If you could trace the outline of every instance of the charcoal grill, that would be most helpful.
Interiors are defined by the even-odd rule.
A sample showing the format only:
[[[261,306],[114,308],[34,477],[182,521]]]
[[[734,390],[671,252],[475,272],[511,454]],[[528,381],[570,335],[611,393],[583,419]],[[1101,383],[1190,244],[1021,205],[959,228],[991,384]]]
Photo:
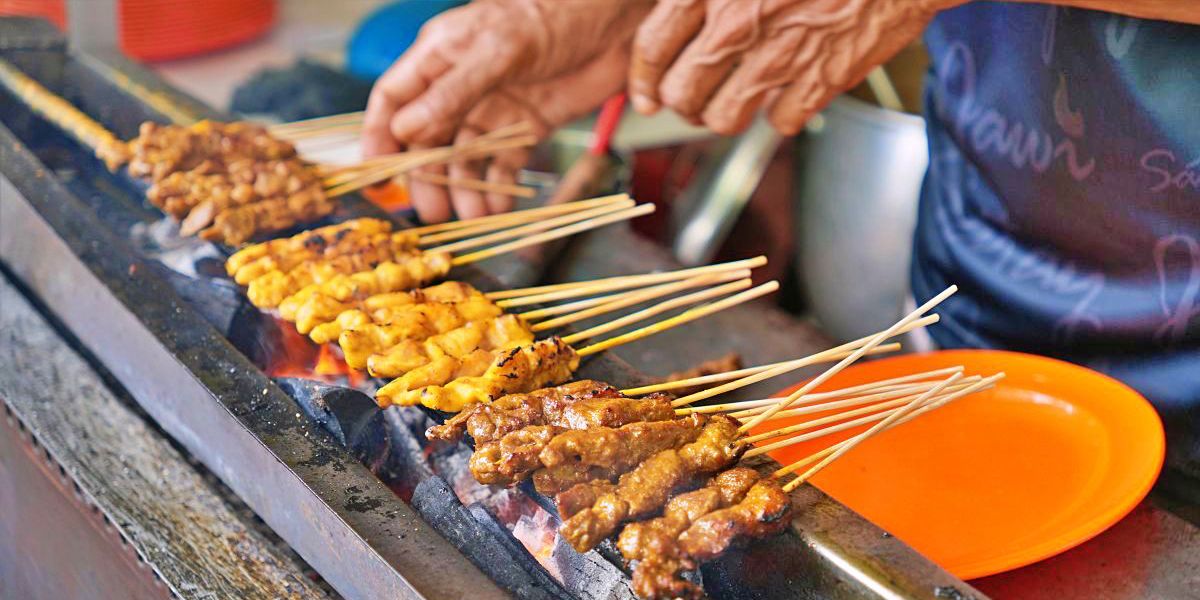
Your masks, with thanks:
[[[522,538],[546,532],[554,523],[544,499],[527,490],[464,489],[464,447],[428,449],[420,433],[434,415],[411,409],[376,410],[366,396],[341,386],[293,377],[271,378],[266,370],[286,345],[286,332],[243,302],[239,292],[217,275],[224,249],[200,242],[175,240],[163,216],[143,202],[143,184],[109,172],[83,147],[5,91],[0,95],[0,260],[128,390],[151,418],[221,479],[344,596],[355,598],[427,597],[628,598],[628,577],[610,546],[581,556],[551,543],[543,556],[533,556]],[[799,515],[789,533],[728,554],[705,568],[702,575],[708,592],[716,598],[881,597],[983,597],[979,593],[809,486],[792,494]],[[126,139],[146,120],[165,122],[220,117],[125,60],[69,52],[62,38],[42,22],[0,18],[0,55]],[[623,386],[644,383],[644,376],[609,353],[587,360],[578,374]],[[333,219],[382,215],[371,205],[352,195]],[[455,274],[486,290],[499,285],[482,271],[463,269]]]

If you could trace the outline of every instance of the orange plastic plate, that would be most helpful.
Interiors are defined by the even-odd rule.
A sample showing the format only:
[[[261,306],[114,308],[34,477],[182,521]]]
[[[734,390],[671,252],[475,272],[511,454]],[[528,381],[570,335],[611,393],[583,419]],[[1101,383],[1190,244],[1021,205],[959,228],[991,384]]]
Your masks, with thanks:
[[[971,374],[1008,373],[997,388],[964,398],[864,442],[810,480],[828,494],[901,539],[960,578],[969,579],[1002,572],[1047,558],[1084,542],[1120,520],[1147,495],[1163,464],[1165,445],[1162,423],[1149,403],[1130,387],[1099,373],[1073,364],[1032,355],[999,351],[965,350],[901,356],[857,365],[840,373],[818,389],[826,390],[960,364]],[[868,428],[863,427],[772,452],[771,456],[785,465]],[[819,414],[795,418],[794,422],[823,416]]]

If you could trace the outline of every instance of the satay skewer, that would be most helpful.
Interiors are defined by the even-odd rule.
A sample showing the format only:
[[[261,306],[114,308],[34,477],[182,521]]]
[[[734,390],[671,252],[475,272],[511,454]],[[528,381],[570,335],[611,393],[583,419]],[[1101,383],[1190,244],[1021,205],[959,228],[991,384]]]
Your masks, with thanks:
[[[854,386],[832,390],[827,392],[809,394],[800,399],[797,404],[813,403],[835,398],[850,396],[867,392],[874,392],[948,375],[961,370],[959,366],[905,375]],[[758,412],[783,400],[783,397],[699,406],[692,406],[676,409],[676,414],[683,415],[694,413],[708,413],[727,412],[736,417]],[[827,358],[826,360],[837,360],[850,354],[853,350],[848,350]],[[871,350],[876,352],[887,346],[898,348],[900,344],[886,344]]]
[[[521,238],[578,222],[587,219],[604,215],[636,206],[636,202],[630,198],[621,201],[606,203],[594,208],[576,211],[563,215],[546,219],[542,219],[526,224],[482,235],[444,244],[431,249],[431,251],[454,252],[486,246],[499,242]]]
[[[998,373],[981,380],[964,389],[951,393],[937,396],[932,398],[924,405],[881,429],[880,432],[888,430],[908,422],[928,412],[939,408],[964,396],[994,387],[995,383],[1004,378],[1005,373]],[[832,445],[809,456],[782,467],[773,473],[773,476],[778,477],[794,472],[825,457],[854,442],[856,436]],[[807,477],[811,478],[812,474]]]
[[[544,285],[518,289],[493,292],[488,293],[489,298],[504,301],[504,306],[516,306],[542,303],[611,291],[615,291],[678,280],[702,274],[735,269],[756,268],[765,265],[767,261],[765,256],[758,257],[699,267],[652,273],[617,276],[593,280]]]
[[[931,310],[951,295],[957,291],[957,286],[952,285],[928,301],[887,329],[877,334],[864,344],[852,354],[811,380],[780,403],[761,413],[742,425],[740,431],[747,431],[771,417],[777,412],[790,407],[797,399],[806,394],[857,360],[872,348],[878,345],[910,324],[920,319],[922,315]]]
[[[866,415],[873,415],[865,421],[853,421],[856,425],[881,415],[890,414],[890,410],[905,405],[916,397],[937,386],[939,383],[921,385],[906,389],[867,395],[836,402],[829,404],[837,404],[839,409],[856,406],[830,415],[767,431],[761,434],[746,437],[746,442],[755,443],[789,435],[824,425]],[[811,437],[797,436],[805,439],[788,438],[756,448],[755,452],[760,454],[806,440]],[[961,382],[945,387],[949,392],[960,391],[983,379],[978,375],[962,378]],[[843,424],[846,428],[854,426]],[[773,419],[780,418],[778,413]],[[888,400],[880,402],[883,398]]]
[[[827,362],[834,354],[843,354],[843,361],[861,351],[860,357],[866,355],[875,349],[861,350],[869,339],[861,339],[849,342],[803,358],[770,365],[766,368],[721,385],[699,391],[679,398],[673,401],[673,406],[680,407],[784,374],[809,365]],[[889,335],[897,335],[938,322],[939,316],[935,314],[919,319],[900,328]],[[644,393],[647,388],[662,390],[662,384],[655,386],[647,386],[630,390],[636,393]]]
[[[332,127],[340,127],[348,124],[360,126],[366,111],[351,112],[312,118],[271,125],[267,127],[272,134],[278,137],[288,137],[304,133],[325,131]]]

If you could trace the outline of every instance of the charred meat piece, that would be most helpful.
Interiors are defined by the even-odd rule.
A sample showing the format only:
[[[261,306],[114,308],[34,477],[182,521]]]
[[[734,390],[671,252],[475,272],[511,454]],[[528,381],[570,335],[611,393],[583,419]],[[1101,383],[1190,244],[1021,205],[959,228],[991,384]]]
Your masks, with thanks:
[[[695,441],[706,423],[698,414],[686,418],[629,423],[618,428],[594,427],[564,432],[550,441],[540,454],[541,463],[545,468],[534,474],[535,487],[540,493],[552,495],[588,480],[614,480],[657,453]]]
[[[635,469],[621,476],[614,489],[598,496],[591,507],[585,508],[567,518],[559,533],[580,552],[585,552],[615,532],[616,528],[626,521],[646,517],[661,508],[672,494],[692,484],[698,477],[720,470],[734,463],[745,450],[745,443],[739,439],[738,421],[724,415],[717,415],[710,419],[696,441],[676,449],[665,450],[644,461]]]
[[[338,315],[334,323],[326,323],[313,329],[311,337],[314,342],[329,341],[334,332],[349,365],[355,368],[371,367],[372,373],[382,377],[398,377],[419,365],[405,367],[392,361],[395,353],[408,354],[431,343],[438,347],[447,338],[462,338],[455,346],[470,342],[476,347],[505,348],[533,341],[533,333],[516,314],[506,314],[491,300],[480,296],[461,302],[425,302],[421,304],[380,308],[376,311],[348,311]],[[428,356],[439,355],[432,348]]]
[[[338,205],[334,199],[327,197],[320,186],[316,185],[282,197],[276,197],[257,202],[233,207],[216,213],[210,225],[198,232],[200,238],[210,241],[219,241],[232,246],[237,246],[249,241],[255,234],[274,232],[289,228],[301,223],[318,220],[332,213]],[[199,206],[189,214],[189,221],[195,212],[204,208]]]
[[[434,303],[449,304],[479,301],[485,301],[490,305],[495,305],[470,284],[450,281],[433,286],[410,291],[385,293],[344,302],[319,294],[310,296],[301,303],[298,308],[281,304],[280,311],[291,316],[301,334],[310,335],[320,327],[322,332],[312,339],[319,344],[335,341],[348,326],[336,325],[344,313],[354,311],[370,317],[370,321],[378,324],[389,323],[395,320],[391,313],[396,309],[413,305]],[[494,307],[493,311],[499,314],[499,307]]]
[[[537,469],[546,467],[563,472],[565,477],[573,477],[577,474],[594,474],[596,478],[612,478],[631,469],[650,456],[665,449],[678,447],[697,438],[705,422],[697,417],[672,420],[632,423],[619,428],[597,427],[584,430],[567,431],[553,425],[533,425],[508,433],[500,439],[479,444],[471,461],[471,471],[478,481],[489,483],[514,484],[527,477]],[[545,432],[549,427],[557,434],[541,441],[530,459],[515,465],[508,462],[513,459],[513,453],[495,450],[517,445],[528,451],[534,450],[534,444],[526,441],[530,431]]]
[[[470,471],[480,483],[491,484],[511,484],[519,481],[541,466],[538,455],[542,448],[562,430],[556,427],[541,425],[527,427],[510,433],[498,440],[490,441],[477,447],[469,462]]]
[[[385,261],[403,260],[417,255],[418,251],[401,247],[392,247],[389,240],[385,238],[382,245],[365,245],[356,252],[328,258],[320,258],[303,262],[286,271],[276,270],[263,274],[248,283],[247,296],[255,306],[262,308],[270,308],[278,306],[284,299],[309,285],[326,282],[339,275],[350,274],[368,270],[373,268]]]
[[[369,218],[359,218],[332,225],[308,230],[290,237],[280,238],[257,244],[250,245],[232,254],[225,264],[227,274],[240,281],[239,272],[248,267],[258,268],[265,263],[276,265],[277,261],[288,260],[296,256],[310,257],[327,256],[328,249],[335,248],[347,238],[392,232],[392,225],[384,220]]]
[[[680,572],[697,568],[696,561],[680,549],[678,538],[696,520],[708,514],[741,501],[749,490],[761,478],[757,472],[748,468],[736,467],[717,474],[704,488],[675,496],[665,506],[661,517],[627,525],[618,538],[618,548],[627,560],[636,561],[633,572],[633,588],[639,597],[647,599],[696,598],[703,597],[703,591],[697,586],[681,577]]]
[[[362,233],[351,231],[325,244],[311,244],[303,250],[276,256],[264,256],[238,269],[233,276],[235,281],[242,285],[247,285],[259,278],[273,272],[288,272],[316,261],[324,261],[355,254],[370,252],[386,252],[387,257],[399,255],[416,247],[414,235],[403,232]]]
[[[143,123],[139,129],[139,135],[127,144],[127,151],[122,158],[128,160],[128,170],[134,177],[147,177],[157,182],[170,174],[181,171],[224,169],[226,164],[242,160],[265,161],[285,159],[296,156],[293,144],[272,137],[264,127],[246,122],[223,123],[211,121],[202,121],[188,126],[176,125],[162,125],[151,122]],[[120,164],[114,161],[112,168]]]
[[[476,369],[468,367],[464,364],[455,366],[456,376],[481,376],[497,353],[510,349],[531,344],[534,340],[534,334],[517,315],[503,315],[499,317],[466,323],[461,326],[422,340],[415,336],[402,340],[384,352],[371,355],[365,360],[368,373],[376,377],[403,377],[442,358],[464,361],[469,357],[484,353],[488,354],[487,360]],[[344,333],[339,343],[358,331],[352,330]],[[443,385],[451,380],[437,381],[427,380],[432,384]],[[355,366],[350,360],[347,353],[348,364]]]
[[[695,520],[679,538],[679,547],[683,553],[701,562],[714,558],[727,550],[737,541],[746,539],[764,537],[778,533],[787,527],[791,514],[791,504],[789,496],[775,478],[759,480],[746,494],[745,498],[736,504],[710,513]]]
[[[451,257],[448,253],[436,252],[416,252],[394,260],[382,263],[370,270],[349,274],[338,275],[326,281],[309,285],[279,303],[280,316],[288,320],[295,320],[296,310],[307,300],[316,295],[322,295],[339,302],[359,300],[380,294],[410,290],[421,287],[445,276],[451,268]]]
[[[539,389],[529,393],[504,396],[489,404],[474,404],[440,425],[432,427],[425,433],[429,440],[459,441],[467,433],[479,444],[499,438],[508,433],[532,425],[557,424],[565,407],[578,402],[595,398],[621,398],[618,389],[606,383],[590,380],[581,380],[554,387]]]

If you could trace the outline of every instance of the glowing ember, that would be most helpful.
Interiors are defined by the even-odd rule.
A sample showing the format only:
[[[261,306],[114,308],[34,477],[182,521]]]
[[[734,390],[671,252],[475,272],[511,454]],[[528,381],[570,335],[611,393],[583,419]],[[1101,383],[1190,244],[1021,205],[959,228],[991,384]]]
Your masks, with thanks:
[[[296,331],[293,324],[277,319],[277,324],[282,336],[280,347],[281,351],[274,357],[270,366],[267,370],[271,377],[296,377],[360,388],[368,381],[366,373],[352,369],[347,365],[338,346],[331,344],[319,346]]]

